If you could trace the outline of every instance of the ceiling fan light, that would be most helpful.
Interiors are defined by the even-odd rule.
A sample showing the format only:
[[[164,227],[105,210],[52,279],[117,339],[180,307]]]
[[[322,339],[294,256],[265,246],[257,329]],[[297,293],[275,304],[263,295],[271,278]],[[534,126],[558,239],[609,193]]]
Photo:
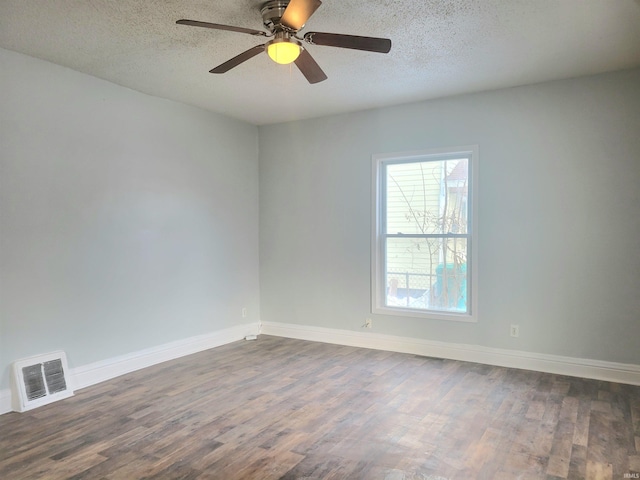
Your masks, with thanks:
[[[289,64],[295,61],[300,54],[301,48],[298,44],[285,39],[277,39],[270,42],[267,46],[267,52],[270,58],[275,62],[279,64]]]

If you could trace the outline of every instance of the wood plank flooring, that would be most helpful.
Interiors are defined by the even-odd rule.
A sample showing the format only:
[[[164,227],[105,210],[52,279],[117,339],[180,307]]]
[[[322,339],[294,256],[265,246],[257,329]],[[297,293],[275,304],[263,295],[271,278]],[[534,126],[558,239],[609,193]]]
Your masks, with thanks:
[[[640,478],[640,387],[468,363],[265,336],[255,341],[242,341],[151,367],[78,391],[74,397],[27,412],[0,415],[0,478],[5,479],[334,479],[433,480],[456,479],[615,479]]]

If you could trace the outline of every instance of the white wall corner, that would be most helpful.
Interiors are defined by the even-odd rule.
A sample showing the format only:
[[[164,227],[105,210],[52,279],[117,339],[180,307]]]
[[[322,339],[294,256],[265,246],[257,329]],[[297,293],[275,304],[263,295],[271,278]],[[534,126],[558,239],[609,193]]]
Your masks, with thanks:
[[[262,334],[343,345],[413,354],[432,357],[463,361],[585,378],[636,385],[640,385],[640,365],[627,364],[535,353],[462,344],[457,344],[388,335],[273,322],[262,322]]]

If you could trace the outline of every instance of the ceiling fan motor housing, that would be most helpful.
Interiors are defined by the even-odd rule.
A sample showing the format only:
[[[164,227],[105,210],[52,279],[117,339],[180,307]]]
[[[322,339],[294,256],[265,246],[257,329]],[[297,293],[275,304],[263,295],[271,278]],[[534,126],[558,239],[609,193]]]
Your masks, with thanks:
[[[273,0],[266,3],[262,6],[261,11],[264,26],[273,32],[277,27],[282,28],[280,20],[285,10],[289,3],[289,0]]]

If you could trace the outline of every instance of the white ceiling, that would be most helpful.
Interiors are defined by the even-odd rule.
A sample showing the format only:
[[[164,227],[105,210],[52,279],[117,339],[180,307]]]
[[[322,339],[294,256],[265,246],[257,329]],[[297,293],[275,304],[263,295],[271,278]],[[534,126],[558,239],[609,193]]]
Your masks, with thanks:
[[[263,38],[232,32],[175,25],[176,20],[185,18],[262,30],[261,0],[0,0],[0,47],[40,58],[152,95],[202,107],[259,125],[319,116],[476,91],[501,88],[640,66],[640,0],[325,0],[302,32],[317,31],[391,38],[393,45],[389,55],[313,45],[307,48],[329,77],[326,81],[311,86],[295,67],[276,65],[263,53],[221,76],[208,73],[210,69],[256,44],[265,43]]]

